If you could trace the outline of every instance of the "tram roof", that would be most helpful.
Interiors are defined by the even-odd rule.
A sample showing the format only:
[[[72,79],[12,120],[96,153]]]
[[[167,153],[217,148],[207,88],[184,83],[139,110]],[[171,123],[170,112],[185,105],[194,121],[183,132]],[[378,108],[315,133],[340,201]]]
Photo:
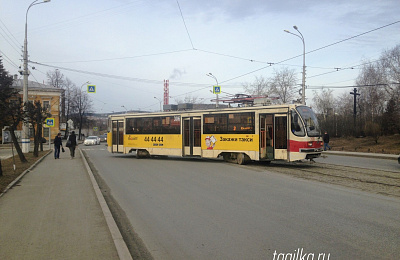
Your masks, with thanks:
[[[125,113],[109,115],[109,117],[125,117],[132,116],[137,117],[156,116],[175,115],[179,115],[186,114],[184,115],[194,114],[198,114],[200,113],[205,114],[224,113],[246,111],[254,111],[266,109],[275,109],[288,108],[292,108],[300,106],[305,106],[301,104],[283,104],[281,105],[258,106],[244,107],[234,107],[209,109],[189,110],[161,111],[163,112],[133,112],[129,113],[129,112]]]

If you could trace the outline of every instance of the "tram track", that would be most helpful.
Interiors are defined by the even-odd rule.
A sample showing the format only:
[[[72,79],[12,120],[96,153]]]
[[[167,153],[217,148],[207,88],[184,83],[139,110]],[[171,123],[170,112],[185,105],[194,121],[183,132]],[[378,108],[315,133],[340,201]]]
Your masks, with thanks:
[[[362,168],[347,166],[341,166],[323,163],[296,162],[292,163],[280,162],[273,162],[267,166],[261,163],[251,164],[258,169],[265,166],[267,170],[288,175],[299,178],[348,187],[389,196],[400,197],[400,172]]]

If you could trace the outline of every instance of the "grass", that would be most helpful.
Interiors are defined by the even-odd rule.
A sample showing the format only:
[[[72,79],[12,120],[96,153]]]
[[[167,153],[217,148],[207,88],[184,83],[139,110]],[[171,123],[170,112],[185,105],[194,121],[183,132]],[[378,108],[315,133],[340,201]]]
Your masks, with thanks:
[[[25,156],[28,161],[29,162],[23,163],[21,162],[17,154],[16,154],[14,158],[15,160],[15,172],[14,170],[13,163],[13,159],[12,157],[7,159],[1,160],[1,163],[3,172],[3,176],[0,176],[0,193],[4,191],[4,189],[22,173],[30,167],[38,160],[48,153],[48,151],[42,151],[44,152],[39,152],[39,157],[34,157],[32,152],[30,153],[25,154]]]

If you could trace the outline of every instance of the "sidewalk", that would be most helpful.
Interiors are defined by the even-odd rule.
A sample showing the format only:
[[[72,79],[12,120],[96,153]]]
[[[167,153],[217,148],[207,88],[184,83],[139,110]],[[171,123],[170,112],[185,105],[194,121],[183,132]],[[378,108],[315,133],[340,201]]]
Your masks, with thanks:
[[[76,158],[70,160],[68,148],[65,153],[60,154],[61,159],[55,160],[52,152],[46,158],[22,178],[21,182],[15,186],[0,198],[0,259],[120,259],[118,247],[114,234],[115,230],[110,231],[108,222],[111,214],[103,213],[105,202],[99,202],[97,197],[99,193],[96,189],[97,184],[92,185],[92,178],[86,169],[80,150],[76,149]]]

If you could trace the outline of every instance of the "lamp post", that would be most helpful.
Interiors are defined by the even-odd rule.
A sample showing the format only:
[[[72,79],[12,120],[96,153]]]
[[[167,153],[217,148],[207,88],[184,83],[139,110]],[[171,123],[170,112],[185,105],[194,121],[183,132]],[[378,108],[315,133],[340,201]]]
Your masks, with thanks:
[[[218,87],[218,84],[219,86],[217,78],[211,73],[209,73],[205,75],[208,76],[212,78],[216,81]],[[220,107],[219,106],[219,97],[217,93],[216,95],[216,108]]]
[[[305,99],[305,68],[306,70],[305,61],[305,41],[303,36],[296,25],[293,26],[293,28],[300,34],[296,34],[291,32],[287,30],[284,30],[285,32],[293,35],[301,39],[303,43],[303,65],[302,82],[302,104],[304,105],[306,104]]]
[[[27,9],[26,13],[25,32],[24,46],[23,55],[23,64],[24,62],[23,68],[24,66],[23,73],[23,94],[24,112],[25,110],[25,105],[28,101],[28,78],[29,74],[28,67],[28,60],[27,39],[27,22],[28,14],[29,10],[32,6],[48,2],[50,2],[50,0],[43,0],[43,2],[37,3],[40,0],[36,0],[31,3]],[[22,128],[23,131],[22,136],[22,152],[24,153],[29,153],[30,143],[29,130],[28,119],[25,117]]]
[[[153,98],[156,99],[159,101],[160,105],[160,112],[162,112],[162,100],[156,97]]]

